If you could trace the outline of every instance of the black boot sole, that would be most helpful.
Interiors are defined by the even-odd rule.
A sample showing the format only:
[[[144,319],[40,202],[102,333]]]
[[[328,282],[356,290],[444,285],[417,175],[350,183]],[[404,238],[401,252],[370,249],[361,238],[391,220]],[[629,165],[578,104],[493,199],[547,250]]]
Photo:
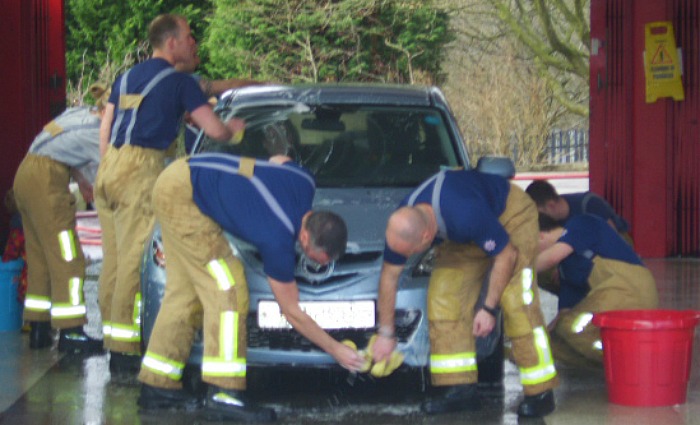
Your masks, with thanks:
[[[528,403],[522,402],[517,411],[519,417],[528,417],[533,418],[546,416],[554,411],[556,406],[553,394],[551,390],[541,399]]]
[[[145,399],[139,398],[137,403],[140,409],[148,411],[157,410],[174,410],[192,412],[201,409],[204,404],[202,400],[193,399],[189,400],[167,400]]]
[[[142,357],[137,355],[125,355],[118,353],[112,353],[109,362],[109,369],[112,374],[127,375],[135,375],[140,372]]]
[[[477,402],[467,401],[444,402],[424,402],[421,406],[421,411],[428,415],[434,415],[468,411],[477,411],[481,410],[481,404]]]
[[[276,414],[274,410],[264,411],[259,411],[233,410],[227,407],[221,407],[208,405],[203,409],[202,414],[205,419],[211,421],[234,421],[262,423],[273,422],[276,420]]]
[[[51,327],[49,322],[30,322],[29,343],[29,349],[41,349],[53,346],[53,338],[51,334]]]
[[[65,339],[59,339],[58,348],[59,352],[67,353],[98,354],[104,354],[104,349],[102,341],[93,340],[89,341],[73,341]]]
[[[49,336],[45,337],[47,338],[35,339],[30,339],[29,346],[30,349],[41,349],[51,347],[53,343],[53,339]]]

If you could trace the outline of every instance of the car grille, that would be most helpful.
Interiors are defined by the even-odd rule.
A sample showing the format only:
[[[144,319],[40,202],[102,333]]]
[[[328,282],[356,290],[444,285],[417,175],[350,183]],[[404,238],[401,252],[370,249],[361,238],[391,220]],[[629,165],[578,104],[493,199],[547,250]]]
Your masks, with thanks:
[[[304,351],[323,351],[317,346],[293,329],[262,329],[258,327],[256,313],[252,312],[247,317],[248,338],[248,348],[264,348],[273,350]],[[420,322],[422,314],[418,311],[397,310],[395,315],[397,324],[395,332],[399,342],[404,343],[413,335]],[[359,347],[365,347],[369,339],[376,331],[373,327],[366,329],[348,329],[326,330],[332,337],[339,341],[350,339]]]
[[[346,253],[332,266],[336,271],[331,270],[327,272],[325,268],[317,272],[303,269],[300,255],[296,254],[296,262],[295,279],[297,283],[312,286],[325,286],[346,281],[355,277],[361,273],[356,271],[359,266],[366,267],[375,263],[382,257],[383,251],[369,251],[371,252],[353,253]],[[262,258],[256,250],[252,256],[262,265]],[[345,269],[345,271],[339,271],[339,269]]]

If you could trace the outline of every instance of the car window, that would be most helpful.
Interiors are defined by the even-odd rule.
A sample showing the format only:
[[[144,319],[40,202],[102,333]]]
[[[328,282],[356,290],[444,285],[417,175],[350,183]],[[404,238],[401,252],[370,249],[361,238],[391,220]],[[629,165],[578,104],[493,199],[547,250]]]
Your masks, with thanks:
[[[314,173],[319,187],[359,187],[416,186],[443,167],[455,167],[460,165],[453,139],[448,130],[445,117],[436,109],[412,107],[343,105],[312,107],[301,104],[285,105],[255,105],[248,107],[240,107],[234,111],[223,109],[217,110],[222,117],[235,116],[246,120],[245,136],[239,145],[217,143],[204,137],[195,149],[201,152],[217,151],[265,159],[276,154],[288,155]]]

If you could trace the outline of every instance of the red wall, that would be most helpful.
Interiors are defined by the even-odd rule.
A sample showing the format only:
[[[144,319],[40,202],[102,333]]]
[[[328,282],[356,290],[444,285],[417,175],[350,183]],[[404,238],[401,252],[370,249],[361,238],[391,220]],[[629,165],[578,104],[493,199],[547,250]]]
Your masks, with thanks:
[[[0,81],[0,92],[3,100],[0,104],[0,134],[2,134],[2,155],[0,155],[0,197],[3,197],[12,184],[15,172],[29,145],[42,126],[65,107],[65,59],[64,36],[64,9],[63,0],[0,0],[0,10],[2,10],[2,25],[0,25],[0,58],[3,65]],[[7,230],[8,217],[3,207],[0,214],[0,240],[3,248]]]
[[[592,47],[599,46],[598,50],[592,49],[590,82],[591,106],[590,129],[590,185],[592,190],[602,194],[630,221],[637,251],[644,257],[695,256],[700,255],[700,232],[698,225],[700,210],[700,135],[698,124],[700,113],[700,69],[698,57],[700,53],[700,0],[591,0],[591,29]],[[683,49],[683,72],[682,81],[685,91],[685,101],[675,101],[670,98],[662,98],[653,103],[646,103],[646,93],[643,56],[645,45],[645,24],[657,21],[671,21],[675,30],[677,46]]]

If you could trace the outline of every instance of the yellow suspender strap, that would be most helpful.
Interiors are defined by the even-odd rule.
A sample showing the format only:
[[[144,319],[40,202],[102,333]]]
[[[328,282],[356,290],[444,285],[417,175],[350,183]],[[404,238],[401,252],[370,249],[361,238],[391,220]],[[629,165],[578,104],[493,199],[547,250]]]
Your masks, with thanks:
[[[119,96],[119,108],[124,110],[129,109],[137,109],[144,97],[143,95],[139,94],[124,94]]]
[[[254,176],[255,159],[246,157],[241,157],[239,165],[238,173],[248,178],[250,178]]]
[[[63,128],[54,121],[51,121],[43,127],[43,131],[44,131],[51,135],[51,137],[55,137],[63,132]]]

